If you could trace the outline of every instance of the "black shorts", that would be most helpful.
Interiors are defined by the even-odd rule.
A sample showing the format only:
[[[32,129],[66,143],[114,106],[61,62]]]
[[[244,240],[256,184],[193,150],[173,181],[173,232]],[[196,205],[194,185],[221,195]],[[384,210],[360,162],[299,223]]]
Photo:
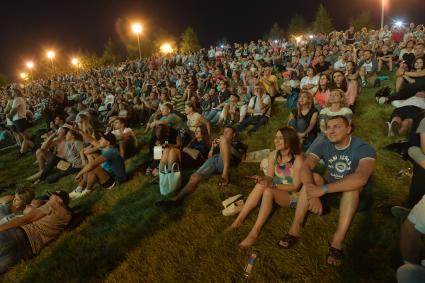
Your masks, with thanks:
[[[330,193],[323,195],[320,199],[323,206],[324,211],[329,209],[332,208],[339,208],[342,195],[342,191],[337,193]],[[371,194],[367,192],[366,188],[365,188],[361,191],[360,195],[359,204],[357,211],[364,211],[370,208],[373,202],[373,198]]]
[[[198,157],[196,160],[194,159],[188,154],[182,151],[181,154],[181,167],[185,170],[192,169],[196,169],[200,167],[204,162],[205,161],[202,157],[198,156]]]
[[[408,119],[413,119],[419,114],[423,111],[423,109],[416,106],[411,105],[409,106],[405,106],[397,108],[394,110],[391,116],[391,120],[395,117],[399,117],[403,120]]]
[[[24,119],[18,119],[20,120],[13,121],[14,128],[16,132],[21,133],[25,132],[27,128],[27,122],[26,118],[22,118]]]

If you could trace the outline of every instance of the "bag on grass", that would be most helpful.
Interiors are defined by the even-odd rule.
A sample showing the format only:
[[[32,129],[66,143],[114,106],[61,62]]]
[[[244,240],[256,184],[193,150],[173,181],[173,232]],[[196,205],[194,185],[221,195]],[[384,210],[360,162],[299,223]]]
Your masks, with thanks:
[[[60,171],[65,171],[69,169],[71,166],[72,165],[68,162],[63,160],[60,160],[57,165],[57,167],[56,165],[57,169],[62,170]]]
[[[168,195],[170,194],[179,188],[180,188],[181,184],[181,174],[178,163],[173,163],[172,167],[167,169],[167,165],[160,169],[159,178],[159,183],[160,191],[161,195]]]

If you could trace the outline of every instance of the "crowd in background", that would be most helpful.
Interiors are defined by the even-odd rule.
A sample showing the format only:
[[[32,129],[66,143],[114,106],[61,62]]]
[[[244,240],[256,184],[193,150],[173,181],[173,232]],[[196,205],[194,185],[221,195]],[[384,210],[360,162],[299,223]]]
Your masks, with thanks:
[[[396,76],[394,90],[380,90],[376,100],[381,104],[390,103],[396,108],[384,127],[388,135],[409,135],[404,154],[414,165],[409,201],[410,208],[416,205],[404,226],[424,234],[425,202],[421,199],[425,192],[425,114],[424,26],[412,24],[406,27],[386,26],[381,30],[355,29],[351,27],[345,31],[277,39],[263,40],[214,46],[189,54],[175,54],[126,62],[116,65],[17,84],[6,85],[0,89],[0,147],[19,145],[18,159],[30,153],[36,156],[37,173],[26,178],[35,184],[45,181],[53,183],[65,176],[75,174],[76,187],[68,196],[74,199],[91,193],[96,182],[108,190],[129,179],[125,169],[125,160],[136,155],[141,147],[133,130],[140,128],[150,136],[148,144],[150,161],[144,172],[158,182],[159,175],[177,164],[181,170],[196,170],[175,197],[158,201],[157,205],[179,205],[186,196],[196,190],[198,184],[213,174],[221,174],[220,185],[225,186],[230,182],[229,171],[243,160],[247,149],[241,137],[249,137],[268,122],[277,106],[290,108],[290,117],[275,117],[282,121],[282,128],[276,131],[275,149],[268,157],[266,175],[253,177],[256,183],[242,211],[230,228],[238,228],[252,209],[262,200],[260,213],[254,228],[240,246],[251,246],[255,241],[275,202],[281,206],[296,208],[296,217],[290,230],[278,244],[284,248],[292,246],[299,237],[301,224],[307,211],[322,215],[326,203],[332,203],[335,199],[321,199],[326,195],[336,195],[341,212],[339,225],[330,246],[327,262],[332,265],[340,265],[343,259],[342,244],[358,206],[370,207],[372,196],[370,180],[376,157],[374,150],[366,142],[351,136],[353,118],[356,114],[357,100],[363,88],[379,87],[390,76]],[[399,279],[408,276],[411,267],[420,268],[418,255],[413,253],[422,245],[410,241],[402,250],[403,259],[412,264],[399,270]],[[11,236],[29,240],[29,249],[20,258],[36,253],[52,238],[37,243],[34,229],[26,228]],[[48,210],[66,206],[69,200],[63,193],[58,192],[47,201],[50,205],[41,211],[49,216]],[[321,179],[312,171],[321,158],[330,173]],[[47,125],[31,136],[27,130],[41,121]],[[60,220],[51,220],[47,223],[65,223],[69,215],[63,209]],[[348,149],[340,162],[331,159],[340,154],[342,144]],[[24,210],[25,204],[18,212],[11,208],[6,214],[35,214]],[[161,147],[160,157],[154,157],[157,147]],[[44,216],[38,219],[27,217],[28,221],[42,221]],[[351,190],[341,192],[341,183]],[[33,195],[25,202],[30,205]],[[0,225],[0,232],[7,229]]]

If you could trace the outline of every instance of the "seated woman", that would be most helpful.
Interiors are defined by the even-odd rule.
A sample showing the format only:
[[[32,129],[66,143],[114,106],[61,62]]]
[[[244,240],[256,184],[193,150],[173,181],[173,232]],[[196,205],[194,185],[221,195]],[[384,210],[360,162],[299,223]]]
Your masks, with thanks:
[[[155,130],[155,144],[163,147],[163,151],[160,162],[159,167],[160,172],[166,165],[168,169],[171,168],[172,164],[178,160],[178,153],[180,150],[182,144],[180,135],[179,135],[178,131],[171,127],[164,125],[159,125]]]
[[[207,130],[209,136],[211,133],[211,129],[210,122],[205,118],[198,112],[196,112],[196,109],[195,104],[189,101],[185,103],[185,113],[187,117],[187,125],[189,130],[193,135],[196,129],[197,128],[201,126],[205,126]]]
[[[347,90],[345,94],[347,99],[348,105],[353,108],[358,94],[358,71],[356,70],[356,66],[354,62],[352,61],[347,61],[346,66],[346,70],[345,77],[347,81]]]
[[[35,255],[39,254],[46,245],[58,238],[60,234],[70,222],[72,218],[72,212],[68,206],[69,200],[68,194],[63,191],[57,191],[52,193],[47,202],[40,207],[36,208],[20,217],[17,217],[7,222],[0,225],[0,274],[4,273],[10,268],[23,260],[29,259]]]
[[[301,79],[300,86],[301,91],[305,91],[311,93],[312,95],[316,93],[318,87],[319,81],[319,77],[317,76],[314,68],[310,66],[310,67],[307,68],[306,72],[306,76]]]
[[[176,162],[180,162],[182,170],[188,170],[198,168],[208,159],[208,154],[211,146],[208,133],[205,127],[201,126],[196,128],[195,132],[195,136],[186,147],[181,150],[176,147],[166,147],[163,152],[163,156],[168,156],[161,161],[162,164],[166,163],[169,168],[172,164]]]
[[[21,188],[16,191],[15,195],[5,196],[0,198],[0,222],[4,220],[8,221],[18,215],[22,215],[25,208],[34,198],[35,194],[33,188]]]
[[[314,104],[316,108],[320,111],[326,104],[329,97],[330,89],[329,91],[330,81],[329,76],[326,74],[322,74],[320,77],[317,91],[314,96]]]
[[[290,115],[288,121],[288,125],[295,129],[305,150],[309,147],[316,137],[317,135],[316,129],[317,127],[318,113],[313,104],[313,98],[310,93],[306,92],[301,92],[297,104],[297,108],[293,110]]]
[[[270,153],[268,160],[267,176],[262,177],[256,176],[253,177],[256,183],[245,204],[238,216],[228,229],[232,229],[240,227],[248,215],[258,204],[261,199],[261,205],[257,219],[253,227],[246,238],[239,244],[242,247],[249,247],[254,244],[261,230],[272,210],[274,201],[281,207],[288,207],[295,208],[297,203],[297,191],[301,188],[300,171],[303,161],[303,157],[298,136],[294,129],[289,127],[285,127],[277,130],[274,141],[276,150]]]

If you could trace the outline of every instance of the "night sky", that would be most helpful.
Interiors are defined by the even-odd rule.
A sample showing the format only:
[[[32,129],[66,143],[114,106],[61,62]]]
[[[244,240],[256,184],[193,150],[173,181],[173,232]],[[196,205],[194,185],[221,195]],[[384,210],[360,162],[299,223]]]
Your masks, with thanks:
[[[296,13],[302,14],[309,22],[313,20],[320,0],[301,0],[289,1],[285,0],[269,1],[216,0],[212,1],[178,0],[171,1],[161,0],[131,0],[109,1],[105,0],[65,1],[39,0],[41,1],[2,1],[2,12],[0,17],[2,38],[0,46],[0,71],[12,77],[16,75],[18,69],[22,69],[26,60],[43,56],[46,48],[53,47],[60,52],[62,59],[81,48],[100,53],[107,39],[111,37],[119,44],[119,37],[116,31],[116,22],[120,19],[141,19],[147,32],[152,32],[161,27],[177,38],[188,25],[193,26],[198,35],[202,46],[218,43],[220,39],[226,38],[230,42],[257,39],[270,29],[273,22],[278,22],[281,26],[286,27],[291,17]],[[347,28],[349,16],[358,14],[364,9],[370,10],[376,25],[380,22],[380,0],[323,0],[322,2],[330,13],[335,27],[342,29]],[[386,15],[386,23],[397,18],[418,23],[425,23],[425,0],[385,0],[389,3]]]

